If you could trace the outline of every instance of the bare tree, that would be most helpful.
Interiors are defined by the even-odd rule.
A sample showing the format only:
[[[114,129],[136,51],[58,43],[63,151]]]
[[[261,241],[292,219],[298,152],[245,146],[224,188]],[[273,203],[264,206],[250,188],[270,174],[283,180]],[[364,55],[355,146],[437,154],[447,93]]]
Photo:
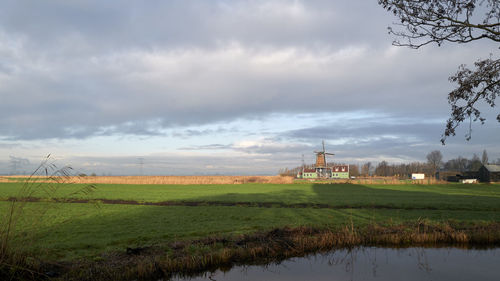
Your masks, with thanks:
[[[380,162],[375,169],[375,174],[379,176],[390,176],[391,174],[391,168],[389,164],[384,160]]]
[[[359,176],[360,172],[359,174],[359,166],[355,164],[350,164],[349,167],[349,172],[350,176],[355,176],[355,177]]]
[[[485,150],[483,150],[481,161],[482,164],[484,165],[488,164],[488,158],[487,151]]]
[[[475,171],[479,170],[479,169],[482,165],[480,158],[475,154],[473,154],[473,156],[471,160],[469,161],[467,169],[470,171]]]
[[[464,158],[460,156],[457,159],[457,160],[459,171],[464,172],[467,170],[467,165],[469,161],[467,158]]]
[[[372,163],[370,162],[368,162],[364,164],[361,169],[361,174],[364,176],[370,176],[371,169],[372,167]]]
[[[426,157],[429,165],[434,173],[435,173],[442,164],[443,163],[442,161],[443,157],[440,151],[439,150],[435,150],[426,155]]]
[[[396,46],[405,46],[416,49],[435,42],[439,47],[443,42],[448,42],[461,44],[484,39],[500,43],[500,1],[496,0],[430,0],[426,1],[414,0],[379,0],[379,5],[399,18],[400,22],[394,24],[398,29],[389,28],[389,33],[394,35],[398,38],[392,44]],[[496,97],[500,95],[500,60],[492,58],[490,54],[490,58],[479,60],[475,63],[475,69],[469,69],[464,65],[459,66],[458,72],[449,78],[450,82],[459,84],[457,88],[448,94],[448,101],[451,107],[451,116],[448,120],[441,141],[444,145],[447,137],[455,135],[455,130],[461,123],[469,118],[470,122],[479,120],[483,124],[485,120],[475,104],[480,100],[484,100],[489,106],[494,107]],[[471,130],[469,126],[469,132],[465,139],[471,139]],[[500,123],[500,113],[496,118]]]

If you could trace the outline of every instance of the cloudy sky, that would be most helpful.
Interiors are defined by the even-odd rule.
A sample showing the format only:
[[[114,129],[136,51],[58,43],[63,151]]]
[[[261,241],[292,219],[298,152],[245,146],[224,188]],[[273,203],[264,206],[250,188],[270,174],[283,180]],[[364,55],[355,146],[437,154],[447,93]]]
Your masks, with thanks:
[[[490,159],[500,158],[500,125],[494,120],[498,110],[485,109],[486,125],[472,124],[472,141],[466,142],[466,124],[443,147],[439,142],[450,111],[446,96],[453,86],[447,79],[462,63],[470,65],[479,58],[499,54],[498,45],[484,41],[463,45],[428,46],[419,50],[391,46],[393,39],[386,30],[397,19],[379,7],[376,0],[300,1],[273,0],[165,1],[47,1],[3,0],[0,12],[0,174],[29,171],[49,153],[62,165],[70,164],[80,172],[112,175],[135,174],[146,174],[182,175],[195,174],[275,174],[279,168],[300,166],[302,154],[307,162],[312,163],[323,139],[329,151],[336,154],[332,161],[350,163],[385,160],[395,163],[424,160],[428,152],[439,148],[446,159],[459,156],[470,157],[487,149]]]

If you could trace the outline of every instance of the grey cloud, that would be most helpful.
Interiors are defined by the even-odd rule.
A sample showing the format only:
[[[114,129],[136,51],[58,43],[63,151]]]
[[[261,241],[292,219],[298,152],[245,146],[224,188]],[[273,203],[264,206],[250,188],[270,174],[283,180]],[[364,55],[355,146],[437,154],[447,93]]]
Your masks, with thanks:
[[[162,131],[155,122],[130,121],[125,123],[110,127],[104,128],[100,128],[93,133],[98,136],[104,136],[125,134],[128,135],[153,136],[164,136],[167,134]],[[92,133],[91,133],[86,136],[92,136]]]
[[[336,154],[334,158],[347,162],[362,161],[369,159],[374,159],[403,162],[412,161],[425,161],[425,155],[432,150],[441,150],[447,157],[452,158],[460,155],[471,157],[473,153],[480,154],[484,148],[493,153],[500,151],[500,136],[498,132],[499,124],[490,122],[484,125],[474,124],[472,131],[472,139],[468,141],[463,137],[469,128],[459,127],[456,138],[449,138],[445,147],[440,142],[440,137],[444,129],[444,122],[429,122],[424,119],[416,119],[400,116],[379,116],[356,119],[340,119],[317,126],[296,130],[283,131],[277,134],[284,142],[295,142],[308,143],[318,150],[321,140],[326,140],[327,149]],[[295,153],[313,154],[307,147]]]
[[[67,38],[80,41],[82,46],[74,50],[80,51],[97,47],[106,50],[123,47],[147,47],[189,45],[213,45],[222,40],[235,40],[248,43],[253,42],[289,45],[297,45],[326,42],[349,43],[356,37],[359,42],[384,37],[376,35],[378,30],[381,34],[385,34],[385,28],[392,18],[374,2],[358,1],[284,1],[280,0],[268,1],[156,1],[152,3],[129,1],[75,1],[67,2],[53,1],[35,2],[20,0],[12,0],[3,2],[3,8],[0,12],[0,23],[4,28],[27,36],[35,40],[38,46],[58,46]],[[363,24],[362,19],[370,21]]]
[[[293,143],[285,143],[280,141],[279,138],[267,138],[269,139],[264,139],[262,143],[257,144],[253,145],[247,145],[243,146],[236,144],[220,144],[198,145],[186,147],[179,148],[179,150],[230,150],[252,154],[271,154],[275,155],[284,154],[295,153],[311,147],[309,145]]]
[[[301,144],[293,143],[275,142],[266,144],[265,141],[263,144],[247,146],[243,147],[235,146],[233,144],[233,149],[237,151],[241,151],[247,153],[258,154],[262,154],[273,155],[278,158],[284,154],[292,154],[297,155],[298,152],[306,150],[311,149],[310,145]]]
[[[216,144],[210,144],[206,145],[199,145],[195,146],[183,147],[179,148],[179,150],[211,150],[232,149],[232,145]]]
[[[175,130],[172,134],[173,137],[187,138],[194,137],[213,135],[216,135],[228,133],[236,133],[241,132],[238,128],[232,127],[230,128],[220,127],[216,129],[200,129],[202,130],[195,129]]]
[[[81,137],[106,127],[123,128],[122,133],[131,133],[130,126],[119,125],[140,120],[157,120],[160,128],[217,122],[266,115],[276,112],[316,112],[366,109],[404,111],[411,115],[419,115],[424,107],[427,116],[439,115],[443,108],[444,101],[432,102],[422,96],[433,96],[445,90],[439,81],[430,80],[428,86],[435,85],[436,92],[422,93],[417,82],[393,83],[374,73],[361,68],[361,73],[354,70],[347,74],[343,73],[328,75],[328,71],[335,71],[335,65],[329,65],[330,70],[316,76],[314,68],[310,74],[299,69],[291,70],[280,67],[272,73],[262,73],[235,63],[223,64],[220,69],[206,71],[202,69],[218,61],[216,56],[204,62],[192,62],[190,58],[186,58],[188,64],[192,64],[186,73],[165,73],[161,70],[143,70],[146,72],[130,73],[135,67],[134,61],[124,56],[119,59],[120,67],[100,70],[100,66],[107,67],[105,62],[84,64],[81,70],[66,73],[67,63],[55,66],[53,72],[40,71],[27,75],[12,75],[0,89],[4,102],[1,106],[1,134],[20,139]],[[243,64],[250,64],[252,59],[245,56],[240,58]],[[67,134],[73,128],[80,128],[81,134]],[[151,76],[165,75],[165,77],[149,79],[148,71],[152,71]],[[388,66],[380,65],[386,70],[395,68],[390,61]],[[174,55],[168,53],[164,59],[169,60],[175,59]],[[397,88],[405,88],[405,93],[398,93]],[[364,79],[363,83],[357,83],[356,79]],[[251,51],[247,50],[249,56],[254,56]],[[146,59],[153,54],[145,53]],[[148,133],[137,130],[137,134]],[[31,83],[23,83],[27,78]],[[394,85],[393,90],[387,84]],[[178,63],[185,63],[183,58]],[[376,64],[384,62],[371,61]],[[317,68],[314,62],[311,67]],[[201,58],[202,53],[195,56]]]
[[[6,58],[2,68],[15,70],[0,72],[0,135],[11,139],[84,138],[89,136],[118,134],[159,135],[169,128],[262,117],[278,112],[285,113],[344,112],[357,110],[390,112],[394,114],[405,114],[411,117],[441,118],[447,114],[446,93],[451,89],[446,77],[461,63],[473,61],[481,53],[488,53],[491,49],[489,44],[414,51],[404,49],[392,50],[384,28],[394,19],[373,1],[277,1],[174,1],[150,3],[134,2],[94,1],[48,2],[6,1],[0,11],[0,34],[2,41],[17,42],[15,48],[0,44],[0,54]],[[195,130],[178,133],[177,138],[213,133]]]
[[[7,65],[4,63],[0,62],[0,74],[2,74],[2,73],[7,75],[11,75],[13,72],[13,68],[11,66]]]
[[[11,149],[16,147],[20,147],[21,145],[17,143],[15,143],[3,142],[7,140],[4,140],[0,139],[0,148]]]
[[[13,131],[13,133],[3,139],[6,141],[32,140],[60,138],[58,139],[84,139],[92,137],[101,136],[126,135],[149,136],[163,136],[167,135],[164,133],[155,126],[150,126],[148,122],[131,121],[117,125],[103,126],[95,126],[79,125],[73,126],[72,123],[64,124],[64,120],[59,118],[55,120],[52,119],[48,120],[34,120],[27,125],[22,127],[22,134],[16,134],[17,132]],[[15,120],[11,123],[15,125],[23,124],[25,120]],[[43,124],[39,121],[47,122],[47,124]]]
[[[269,159],[250,157],[252,156],[239,155],[236,157],[233,155],[203,155],[191,156],[171,154],[157,155],[142,155],[143,161],[142,169],[144,175],[218,175],[222,174],[227,175],[274,175],[278,173],[279,168],[294,165],[294,163],[287,160],[275,162]],[[72,157],[64,160],[71,162],[73,167],[78,171],[89,174],[94,172],[98,174],[115,175],[139,175],[141,168],[137,158],[127,157]]]
[[[430,141],[434,140],[438,143],[440,134],[442,133],[443,125],[441,124],[401,124],[395,125],[379,123],[371,124],[367,122],[366,126],[352,127],[347,124],[344,126],[333,123],[328,126],[313,127],[304,129],[294,130],[287,132],[284,136],[297,139],[334,139],[351,138],[358,139],[355,143],[362,143],[365,138],[391,135],[399,138],[415,136],[421,140]]]

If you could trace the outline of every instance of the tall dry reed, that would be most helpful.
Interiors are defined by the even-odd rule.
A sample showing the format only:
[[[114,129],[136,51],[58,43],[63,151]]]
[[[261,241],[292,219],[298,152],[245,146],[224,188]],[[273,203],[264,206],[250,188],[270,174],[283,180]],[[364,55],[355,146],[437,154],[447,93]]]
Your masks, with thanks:
[[[62,188],[68,183],[70,179],[74,178],[71,167],[67,166],[59,168],[55,165],[49,154],[41,163],[31,175],[22,179],[23,184],[16,197],[9,201],[9,205],[0,222],[0,279],[6,278],[13,279],[22,279],[27,276],[31,276],[35,279],[38,279],[36,271],[30,268],[33,264],[26,262],[29,258],[28,248],[33,244],[37,230],[43,217],[49,209],[50,204],[37,205],[35,210],[28,210],[26,207],[30,198],[35,197],[41,194],[49,198],[53,199],[56,192]],[[95,185],[91,184],[84,186],[76,191],[68,194],[68,198],[80,193],[87,194],[91,192],[95,189]],[[18,224],[23,221],[23,230],[19,229]]]
[[[351,179],[333,179],[325,180],[321,179],[313,180],[296,179],[290,176],[74,176],[68,178],[67,181],[72,183],[95,184],[176,184],[180,185],[201,184],[234,184],[257,183],[284,184],[290,184],[296,182],[333,183],[368,184],[384,184],[399,185],[404,184],[408,185],[417,184],[422,185],[447,184],[447,181],[439,180],[432,178],[421,180],[404,180],[394,177],[371,177]],[[31,176],[0,176],[0,182],[13,182],[24,178],[28,178]],[[44,176],[39,176],[32,180],[45,181]]]
[[[294,183],[293,177],[285,176],[73,176],[66,178],[67,181],[72,183],[95,184],[177,184],[181,185],[200,184],[234,184],[257,183],[286,184]],[[46,179],[42,176],[35,179],[38,181],[45,181]],[[17,176],[10,181],[17,180],[23,176]],[[4,179],[8,179],[6,176]]]

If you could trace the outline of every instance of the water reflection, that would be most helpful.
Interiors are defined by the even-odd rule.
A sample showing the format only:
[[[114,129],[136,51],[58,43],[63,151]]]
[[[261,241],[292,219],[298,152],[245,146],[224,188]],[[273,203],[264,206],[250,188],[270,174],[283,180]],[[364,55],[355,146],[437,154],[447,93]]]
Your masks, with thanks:
[[[193,278],[178,278],[173,280],[215,280],[219,281],[230,280],[332,280],[340,281],[345,280],[355,281],[366,280],[413,280],[417,281],[428,280],[496,280],[500,280],[500,248],[484,250],[476,250],[452,248],[414,248],[398,249],[367,247],[363,247],[350,250],[339,250],[325,254],[318,254],[302,258],[293,258],[280,263],[263,266],[237,266],[226,272],[218,271],[207,273],[202,276]]]

